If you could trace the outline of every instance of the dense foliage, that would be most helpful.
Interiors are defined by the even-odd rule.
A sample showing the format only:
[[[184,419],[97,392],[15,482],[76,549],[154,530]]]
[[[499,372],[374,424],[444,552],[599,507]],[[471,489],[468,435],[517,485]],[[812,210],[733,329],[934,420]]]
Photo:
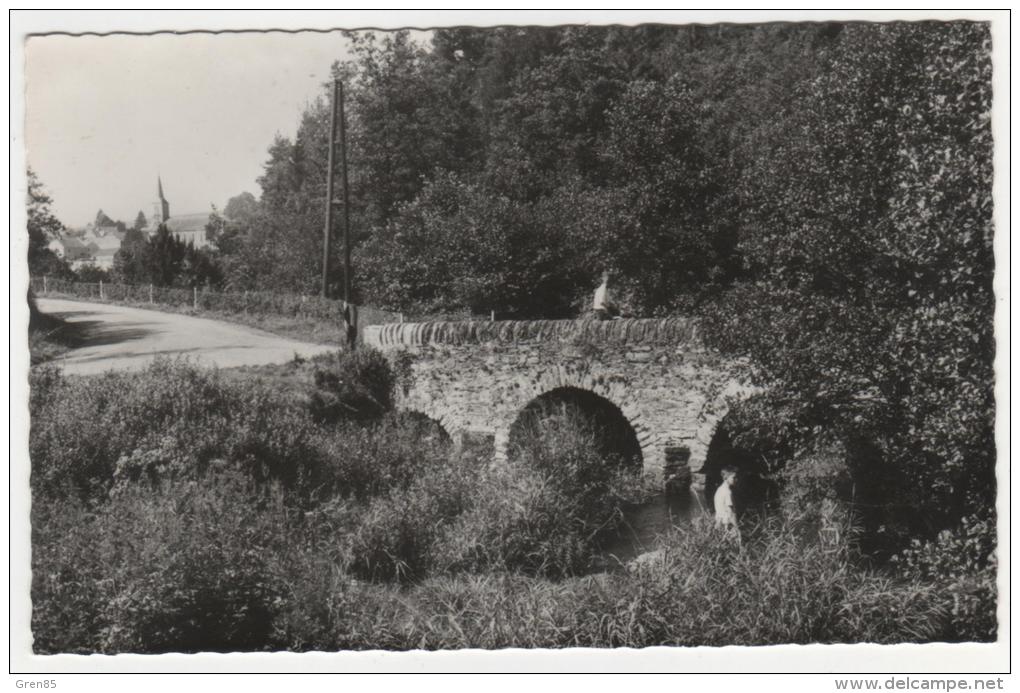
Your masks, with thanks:
[[[802,441],[836,433],[855,448],[869,450],[856,461],[869,503],[885,503],[890,512],[872,519],[875,527],[911,525],[914,531],[947,526],[969,512],[986,511],[994,504],[993,275],[991,198],[990,68],[987,31],[967,24],[943,26],[909,25],[878,33],[852,26],[842,32],[843,49],[826,74],[808,84],[791,104],[800,138],[779,134],[781,153],[752,163],[745,185],[755,196],[740,243],[746,263],[754,270],[725,296],[715,342],[725,349],[749,353],[771,391],[751,412],[754,434]]]
[[[189,287],[219,285],[221,278],[221,272],[215,259],[207,252],[179,239],[164,225],[160,225],[156,232],[150,236],[137,229],[128,230],[114,259],[112,279],[125,284],[144,285],[152,284],[157,287]]]
[[[48,275],[60,277],[73,277],[69,264],[48,248],[48,244],[64,231],[64,225],[56,218],[51,209],[52,200],[46,192],[41,182],[31,168],[27,172],[28,187],[27,204],[28,262],[29,273],[36,275]]]

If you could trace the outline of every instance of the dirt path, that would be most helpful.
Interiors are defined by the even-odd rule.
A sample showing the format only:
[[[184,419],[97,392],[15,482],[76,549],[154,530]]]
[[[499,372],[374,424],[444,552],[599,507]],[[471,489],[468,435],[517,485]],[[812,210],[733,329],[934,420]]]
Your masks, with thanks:
[[[184,356],[199,363],[227,368],[287,362],[297,355],[305,358],[333,351],[336,347],[291,340],[237,324],[182,315],[108,304],[101,304],[59,299],[39,298],[36,303],[42,312],[56,316],[70,323],[72,334],[66,336],[74,347],[55,360],[69,374],[93,374],[111,370],[141,370],[156,356]]]

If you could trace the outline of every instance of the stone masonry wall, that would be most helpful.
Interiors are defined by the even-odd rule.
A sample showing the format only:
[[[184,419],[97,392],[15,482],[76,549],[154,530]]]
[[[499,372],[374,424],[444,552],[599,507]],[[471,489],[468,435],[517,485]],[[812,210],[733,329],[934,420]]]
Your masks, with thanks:
[[[510,428],[526,405],[536,397],[565,386],[591,391],[616,405],[634,428],[641,446],[645,470],[662,480],[679,475],[699,486],[703,482],[702,467],[715,429],[733,401],[751,392],[741,379],[742,364],[724,359],[703,347],[694,321],[671,317],[663,320],[451,322],[389,324],[365,328],[364,342],[392,355],[402,352],[409,356],[410,376],[398,394],[398,407],[419,412],[439,422],[454,439],[468,435],[492,435],[497,460],[505,459]]]

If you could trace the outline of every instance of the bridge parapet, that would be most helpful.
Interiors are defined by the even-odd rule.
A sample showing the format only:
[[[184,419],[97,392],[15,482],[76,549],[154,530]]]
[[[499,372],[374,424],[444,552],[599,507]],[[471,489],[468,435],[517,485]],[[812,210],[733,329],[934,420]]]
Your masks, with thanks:
[[[430,345],[461,345],[495,343],[500,344],[547,342],[571,343],[582,342],[609,344],[671,345],[695,350],[701,347],[697,321],[691,318],[671,317],[658,319],[582,320],[483,321],[444,321],[413,323],[393,323],[365,327],[363,335],[364,343],[384,350],[401,347],[418,347]]]

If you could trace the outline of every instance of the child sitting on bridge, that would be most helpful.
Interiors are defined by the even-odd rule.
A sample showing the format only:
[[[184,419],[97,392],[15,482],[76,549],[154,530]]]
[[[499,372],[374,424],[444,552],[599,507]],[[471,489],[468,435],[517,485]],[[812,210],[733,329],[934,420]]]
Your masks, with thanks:
[[[605,270],[602,274],[602,282],[595,292],[593,306],[593,311],[595,318],[599,320],[618,319],[621,317],[619,308],[609,299],[608,285],[609,272]]]

